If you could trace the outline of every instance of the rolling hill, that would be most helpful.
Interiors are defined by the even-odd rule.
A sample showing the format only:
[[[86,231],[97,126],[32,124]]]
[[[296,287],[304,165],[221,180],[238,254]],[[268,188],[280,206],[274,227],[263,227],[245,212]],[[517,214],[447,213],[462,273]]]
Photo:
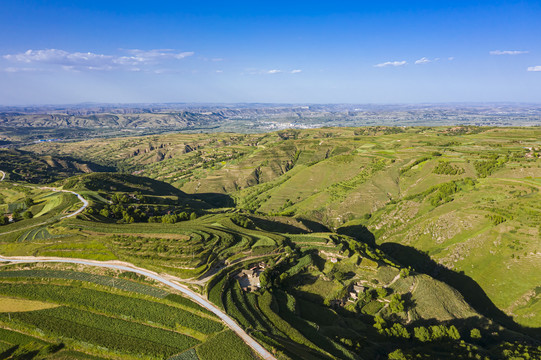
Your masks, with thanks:
[[[119,172],[81,174],[55,183],[78,192],[90,201],[90,206],[78,217],[32,228],[41,216],[6,226],[22,228],[3,239],[0,250],[3,255],[55,256],[122,261],[175,277],[205,295],[235,319],[245,330],[279,358],[412,358],[417,355],[427,358],[511,358],[515,356],[540,356],[537,347],[541,345],[539,307],[541,216],[539,188],[541,184],[541,130],[537,128],[494,128],[469,126],[396,128],[378,127],[289,130],[263,134],[173,134],[65,143],[45,143],[28,146],[23,149],[37,158],[66,155]],[[7,207],[29,195],[13,194],[3,200]],[[35,193],[37,205],[47,195]],[[56,207],[69,205],[58,201]]]

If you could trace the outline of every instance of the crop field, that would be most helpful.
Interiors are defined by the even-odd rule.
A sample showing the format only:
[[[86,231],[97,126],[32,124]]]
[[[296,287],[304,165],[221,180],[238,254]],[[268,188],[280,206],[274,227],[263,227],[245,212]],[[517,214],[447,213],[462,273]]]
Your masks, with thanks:
[[[169,293],[158,288],[137,282],[119,278],[84,272],[63,270],[43,269],[34,269],[30,270],[20,270],[0,271],[0,278],[20,278],[57,279],[74,280],[92,283],[114,288],[121,290],[159,298],[164,298],[169,295]],[[191,301],[187,303],[193,304]]]
[[[190,356],[201,359],[211,359],[212,349],[217,347],[222,351],[236,351],[245,359],[253,359],[252,351],[235,335],[229,331],[223,332],[224,327],[214,315],[184,297],[164,291],[153,286],[122,278],[69,270],[10,268],[0,272],[0,325],[8,329],[0,328],[1,340],[5,350],[32,344],[56,344],[60,339],[66,344],[53,351],[55,358],[91,359],[93,354],[105,358],[120,356],[131,359],[144,355],[151,359]],[[199,348],[208,341],[212,341],[211,348],[206,347],[200,352]],[[32,338],[39,333],[40,340]]]
[[[56,305],[49,303],[37,301],[27,300],[15,298],[5,297],[0,297],[0,313],[8,313],[19,312],[32,311],[46,309],[56,307]]]

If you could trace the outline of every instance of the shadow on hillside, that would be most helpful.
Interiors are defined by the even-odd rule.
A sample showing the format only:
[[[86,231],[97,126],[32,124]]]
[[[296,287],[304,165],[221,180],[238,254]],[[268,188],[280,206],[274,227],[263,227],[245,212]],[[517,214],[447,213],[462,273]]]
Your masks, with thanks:
[[[324,225],[318,222],[303,218],[295,218],[301,223],[312,232],[330,232],[330,229],[328,228]]]
[[[201,200],[209,205],[214,208],[235,207],[235,203],[232,197],[228,195],[219,193],[200,193],[196,194],[188,194],[195,199]]]
[[[344,226],[337,229],[337,234],[347,235],[367,244],[372,247],[376,248],[376,243],[374,235],[363,225],[358,225]]]
[[[330,232],[330,230],[323,225],[314,221],[309,220],[302,218],[296,218],[292,219],[292,223],[287,223],[283,221],[289,221],[287,217],[282,219],[287,219],[282,221],[278,220],[268,220],[264,218],[260,217],[250,217],[250,218],[258,228],[265,231],[292,234],[304,234],[312,232]],[[304,227],[299,226],[299,224],[294,224],[298,222]]]
[[[394,243],[383,243],[379,247],[387,254],[396,260],[404,266],[410,266],[418,272],[427,274],[438,280],[443,282],[459,291],[464,298],[477,312],[486,317],[496,321],[509,329],[523,333],[541,340],[541,328],[531,328],[523,327],[515,322],[512,318],[499,309],[490,299],[481,287],[471,278],[462,272],[458,272],[448,269],[434,261],[426,254],[412,247]]]

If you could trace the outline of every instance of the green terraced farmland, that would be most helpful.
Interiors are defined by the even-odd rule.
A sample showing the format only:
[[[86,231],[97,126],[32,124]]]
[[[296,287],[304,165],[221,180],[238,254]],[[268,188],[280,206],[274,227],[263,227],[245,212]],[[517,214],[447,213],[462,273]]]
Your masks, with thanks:
[[[0,311],[0,324],[7,329],[0,329],[6,350],[33,343],[40,344],[56,344],[62,341],[64,345],[52,352],[59,356],[82,358],[95,356],[106,358],[118,356],[135,359],[142,355],[154,359],[162,359],[194,351],[223,331],[224,326],[213,314],[182,296],[167,292],[149,284],[141,283],[142,279],[124,272],[115,276],[68,270],[61,270],[50,266],[46,268],[23,269],[14,267],[0,271],[0,294],[19,301],[10,303],[11,312]],[[251,351],[235,334],[227,337],[248,358],[253,358]],[[12,304],[20,304],[21,310],[15,312]],[[39,303],[42,310],[34,305],[30,312],[28,306]],[[203,355],[199,359],[212,359]],[[33,300],[27,304],[23,299]],[[36,333],[40,339],[33,339]],[[132,277],[138,280],[127,280]]]

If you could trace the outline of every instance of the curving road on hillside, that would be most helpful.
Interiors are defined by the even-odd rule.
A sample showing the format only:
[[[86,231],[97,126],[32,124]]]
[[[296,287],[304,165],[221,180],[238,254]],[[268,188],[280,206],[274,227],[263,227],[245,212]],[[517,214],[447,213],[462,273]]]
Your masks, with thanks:
[[[55,192],[61,192],[70,193],[76,195],[78,198],[83,204],[78,210],[73,213],[64,216],[59,219],[69,218],[77,215],[81,213],[89,204],[87,200],[83,198],[83,196],[73,191],[59,189],[48,187],[39,187],[39,189],[45,190],[49,190]]]
[[[106,262],[90,260],[44,257],[5,257],[0,255],[0,261],[4,262],[25,263],[69,263],[115,269],[134,272],[153,279],[173,289],[180,291],[192,300],[216,315],[249,346],[259,355],[266,360],[277,360],[274,356],[253,339],[231,318],[225,313],[200,295],[186,287],[152,271],[134,266],[133,264],[115,261]]]
[[[39,189],[45,190],[49,190],[55,192],[61,192],[70,193],[77,196],[77,197],[83,204],[79,209],[72,213],[64,216],[59,219],[61,219],[73,217],[79,214],[84,211],[89,204],[89,202],[81,195],[80,194],[73,191],[59,189],[48,187],[38,187]],[[0,181],[4,181],[6,174],[4,171],[0,170],[1,176]],[[38,186],[25,185],[22,186],[34,187]],[[15,184],[17,183],[12,183]]]

